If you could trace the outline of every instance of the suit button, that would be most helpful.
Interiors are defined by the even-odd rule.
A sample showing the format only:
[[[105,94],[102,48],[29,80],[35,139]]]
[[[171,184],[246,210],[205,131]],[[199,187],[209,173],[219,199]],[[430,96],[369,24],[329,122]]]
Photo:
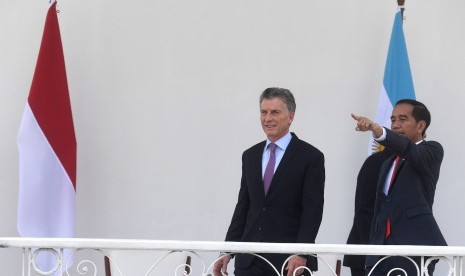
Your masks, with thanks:
[[[260,231],[262,231],[262,228],[260,227],[257,229]]]
[[[266,207],[263,207],[262,210],[265,211],[267,210]]]

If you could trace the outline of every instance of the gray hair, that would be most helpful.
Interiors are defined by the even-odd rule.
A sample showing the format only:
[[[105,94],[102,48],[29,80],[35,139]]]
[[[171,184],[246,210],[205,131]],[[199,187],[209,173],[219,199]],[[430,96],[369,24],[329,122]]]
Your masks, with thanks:
[[[265,89],[261,94],[259,100],[260,105],[264,99],[272,99],[277,97],[282,99],[285,104],[286,104],[288,111],[294,113],[296,109],[296,105],[294,97],[290,90],[283,88],[276,87],[272,87]]]

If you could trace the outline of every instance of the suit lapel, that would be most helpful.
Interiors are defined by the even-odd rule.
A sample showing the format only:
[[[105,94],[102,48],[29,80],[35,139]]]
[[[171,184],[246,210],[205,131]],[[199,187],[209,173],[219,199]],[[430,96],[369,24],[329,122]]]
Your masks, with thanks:
[[[404,164],[405,164],[405,159],[401,159],[399,162],[397,169],[394,176],[393,176],[394,178],[392,182],[392,184],[388,192],[389,195],[393,189],[396,185],[398,177],[400,174]]]
[[[388,192],[389,195],[395,186],[396,186],[397,180],[405,164],[406,160],[402,158],[399,162],[397,169],[394,176],[393,176],[394,178],[391,186]],[[418,145],[419,145],[426,141],[424,139],[417,144]],[[395,157],[395,156],[390,160],[391,164],[390,162],[391,166],[393,161]],[[389,166],[388,168],[390,168]]]
[[[383,165],[381,173],[381,177],[379,180],[379,187],[378,194],[385,196],[384,191],[384,185],[386,185],[388,175],[391,168],[396,157],[395,155],[393,156],[388,158]],[[390,187],[388,191],[388,194],[390,194],[394,187],[397,182],[397,179],[405,163],[405,159],[401,159],[396,170],[395,175],[393,175],[394,178]]]
[[[390,169],[394,161],[395,157],[395,154],[387,159],[386,160],[383,164],[381,168],[380,177],[378,181],[378,195],[384,198],[386,195],[384,192],[384,188],[386,184],[386,180],[388,176]]]

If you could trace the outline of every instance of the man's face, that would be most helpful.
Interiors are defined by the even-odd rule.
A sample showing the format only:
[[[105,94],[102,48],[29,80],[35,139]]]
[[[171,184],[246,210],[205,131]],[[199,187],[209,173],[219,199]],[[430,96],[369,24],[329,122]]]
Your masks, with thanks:
[[[409,104],[404,103],[395,106],[391,118],[391,130],[396,133],[402,135],[406,137],[414,143],[419,141],[423,139],[422,131],[423,131],[426,125],[424,121],[416,121],[414,117],[412,116],[413,106]]]
[[[273,143],[285,135],[289,132],[289,128],[293,120],[294,116],[294,112],[290,113],[288,110],[286,105],[282,99],[277,97],[270,99],[263,99],[260,105],[260,111],[261,115],[260,118],[262,127],[269,140]]]

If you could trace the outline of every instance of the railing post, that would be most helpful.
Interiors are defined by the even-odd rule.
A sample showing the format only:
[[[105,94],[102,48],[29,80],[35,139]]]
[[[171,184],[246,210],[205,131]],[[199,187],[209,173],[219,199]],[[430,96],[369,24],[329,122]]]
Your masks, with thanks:
[[[455,256],[454,259],[456,260],[454,270],[454,274],[452,275],[456,276],[459,275],[463,276],[462,268],[463,262],[463,256]]]
[[[65,264],[64,255],[65,257],[64,253],[64,249],[62,248],[60,248],[59,255],[59,260],[56,261],[60,261],[60,275],[63,275],[64,269],[63,271],[63,266],[67,266],[67,264]]]
[[[26,251],[25,253],[26,249],[24,248],[22,248],[22,276],[25,276],[24,268],[25,266],[25,257]]]
[[[31,276],[32,260],[32,248],[30,247],[28,247],[27,252],[27,275],[30,276]]]
[[[425,260],[424,256],[421,256],[421,260],[420,265],[421,263],[420,270],[420,274],[421,276],[425,276],[426,272],[425,267]]]

